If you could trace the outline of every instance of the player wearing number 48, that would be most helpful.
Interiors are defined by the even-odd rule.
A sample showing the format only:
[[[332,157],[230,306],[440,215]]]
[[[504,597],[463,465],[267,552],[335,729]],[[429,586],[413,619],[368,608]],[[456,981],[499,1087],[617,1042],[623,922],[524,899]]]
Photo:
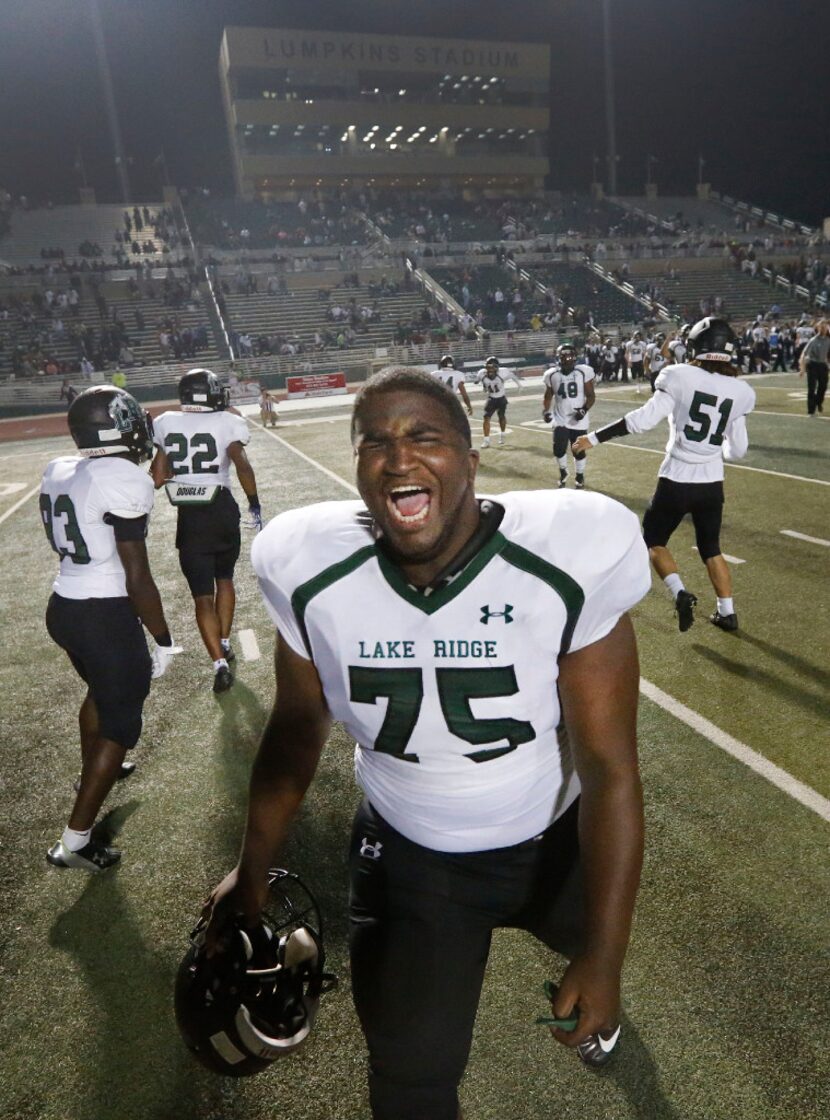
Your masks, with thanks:
[[[230,688],[234,679],[229,663],[235,658],[229,640],[235,609],[234,572],[241,546],[239,509],[230,489],[230,466],[232,462],[249,503],[252,527],[263,528],[254,472],[243,447],[249,440],[248,424],[237,414],[228,411],[228,391],[214,373],[206,369],[192,369],[180,379],[178,390],[182,410],[165,412],[154,423],[154,441],[158,449],[150,469],[155,487],[165,486],[168,498],[178,511],[176,543],[180,565],[193,597],[197,624],[214,669],[213,691],[218,694]]]
[[[709,620],[724,631],[737,631],[738,621],[733,602],[731,574],[719,547],[724,497],[724,460],[743,458],[749,446],[745,418],[755,406],[755,393],[747,383],[738,380],[738,369],[732,364],[736,350],[734,333],[724,320],[706,317],[689,330],[687,345],[690,361],[664,367],[654,381],[654,396],[643,406],[611,424],[577,439],[573,445],[574,452],[587,452],[599,443],[652,429],[663,419],[670,418],[670,435],[666,455],[660,467],[657,487],[643,518],[643,533],[653,566],[674,599],[680,631],[686,631],[693,625],[696,596],[686,589],[667,543],[687,512],[692,517],[699,554],[717,596],[716,607]]]
[[[43,475],[39,504],[42,522],[52,549],[60,556],[60,567],[46,611],[48,634],[67,654],[88,690],[79,712],[82,769],[68,825],[59,841],[47,853],[48,862],[57,867],[100,871],[118,862],[121,853],[91,834],[96,816],[115,781],[130,774],[136,764],[124,760],[141,733],[143,704],[149,692],[151,677],[162,677],[173,655],[182,651],[173,644],[149,565],[145,543],[149,515],[153,506],[153,486],[145,471],[138,466],[152,455],[152,421],[131,394],[108,385],[88,389],[74,398],[68,411],[68,427],[80,454],[53,459]],[[148,652],[142,622],[156,640],[152,655]]]
[[[350,850],[351,985],[369,1053],[369,1092],[374,1120],[454,1120],[494,927],[522,927],[571,960],[552,995],[555,1038],[593,1066],[609,1060],[619,1034],[621,972],[642,859],[642,806],[636,754],[637,662],[634,634],[626,612],[647,593],[650,582],[647,554],[635,516],[607,496],[559,491],[515,492],[479,500],[474,488],[479,452],[472,449],[469,423],[457,395],[424,371],[392,368],[368,380],[356,395],[351,430],[360,501],[332,501],[282,513],[256,538],[251,557],[269,613],[277,627],[277,698],[253,766],[248,821],[239,864],[212,894],[208,943],[221,947],[221,930],[239,914],[254,922],[267,896],[267,878],[318,764],[333,720],[342,721],[356,745],[356,777],[366,797],[354,821]],[[592,852],[581,867],[580,844]]]

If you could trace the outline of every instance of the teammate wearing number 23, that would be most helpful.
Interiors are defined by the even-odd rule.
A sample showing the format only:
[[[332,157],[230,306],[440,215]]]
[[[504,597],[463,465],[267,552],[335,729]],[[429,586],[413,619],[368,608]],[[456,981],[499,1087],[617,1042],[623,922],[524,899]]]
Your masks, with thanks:
[[[724,497],[724,460],[742,459],[749,447],[745,418],[755,406],[755,393],[747,383],[740,381],[734,363],[736,335],[724,320],[706,317],[689,330],[687,345],[690,361],[664,367],[654,381],[654,396],[641,408],[575,442],[574,451],[586,452],[596,445],[621,436],[646,432],[668,417],[670,433],[655,492],[643,519],[643,533],[654,567],[674,599],[680,631],[687,631],[693,623],[696,597],[685,588],[667,542],[686,514],[692,515],[698,551],[717,596],[716,608],[709,621],[725,631],[737,631],[738,623],[733,603],[731,576],[719,545]]]
[[[493,929],[522,927],[571,959],[553,999],[555,1014],[579,1020],[572,1031],[554,1036],[595,1066],[608,1060],[619,1033],[619,985],[642,855],[642,805],[636,757],[637,658],[628,611],[649,589],[648,560],[635,516],[603,495],[542,491],[477,498],[473,487],[479,452],[471,448],[470,426],[457,396],[425,372],[394,368],[368,380],[356,397],[351,427],[361,501],[328,502],[280,514],[256,540],[251,557],[268,610],[277,625],[277,700],[254,763],[246,834],[239,865],[213,893],[208,937],[215,939],[237,912],[254,921],[267,892],[267,874],[316,768],[332,720],[341,721],[356,741],[355,771],[365,799],[355,818],[351,843],[350,945],[353,995],[369,1052],[369,1092],[374,1120],[455,1120]]]
[[[234,465],[250,507],[253,527],[262,528],[261,514],[254,473],[243,447],[249,440],[249,427],[241,416],[227,411],[229,394],[213,371],[194,368],[181,378],[178,389],[182,410],[165,412],[154,421],[154,440],[158,449],[150,470],[156,487],[165,486],[169,498],[178,510],[176,545],[181,567],[193,596],[197,625],[214,667],[213,691],[224,692],[234,683],[229,663],[234,657],[229,638],[235,609],[234,569],[240,552],[239,510],[230,488],[230,464]]]
[[[80,454],[53,459],[43,475],[40,497],[41,519],[50,544],[61,560],[46,614],[47,631],[65,652],[89,689],[78,713],[83,765],[75,801],[64,836],[48,851],[47,860],[56,867],[101,871],[119,861],[120,853],[91,835],[97,813],[115,781],[130,774],[135,764],[124,760],[141,733],[143,703],[149,691],[151,676],[161,676],[178,648],[173,645],[149,565],[145,542],[149,515],[154,501],[152,481],[139,465],[152,455],[152,422],[130,393],[110,386],[98,386],[79,394],[70,405],[67,424]],[[152,658],[147,648],[142,622],[156,640]]]

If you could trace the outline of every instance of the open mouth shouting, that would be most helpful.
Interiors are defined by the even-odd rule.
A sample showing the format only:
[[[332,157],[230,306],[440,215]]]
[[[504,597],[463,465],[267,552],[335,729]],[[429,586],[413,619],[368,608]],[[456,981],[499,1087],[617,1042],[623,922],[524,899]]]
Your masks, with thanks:
[[[400,485],[387,492],[386,503],[393,523],[402,526],[416,526],[424,522],[428,517],[431,506],[431,495],[429,489],[413,485]]]

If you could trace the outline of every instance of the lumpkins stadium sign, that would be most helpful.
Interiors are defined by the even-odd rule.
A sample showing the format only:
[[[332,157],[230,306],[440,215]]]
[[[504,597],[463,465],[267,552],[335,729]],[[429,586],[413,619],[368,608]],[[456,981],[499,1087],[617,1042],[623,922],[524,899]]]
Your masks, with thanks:
[[[364,69],[397,70],[404,73],[443,71],[450,74],[472,73],[497,75],[516,74],[548,76],[548,48],[535,44],[501,43],[480,41],[427,39],[369,35],[361,36],[330,33],[246,28],[227,28],[225,32],[230,65],[240,67],[283,67],[304,68],[325,65],[346,70]]]

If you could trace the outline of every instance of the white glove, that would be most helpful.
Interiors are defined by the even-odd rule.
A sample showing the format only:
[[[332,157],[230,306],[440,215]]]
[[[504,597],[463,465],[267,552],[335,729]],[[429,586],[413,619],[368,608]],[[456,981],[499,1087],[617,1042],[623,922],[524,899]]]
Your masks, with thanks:
[[[167,670],[174,656],[183,652],[183,647],[173,644],[170,646],[160,646],[155,643],[151,654],[152,664],[152,679],[157,679],[163,676]]]

